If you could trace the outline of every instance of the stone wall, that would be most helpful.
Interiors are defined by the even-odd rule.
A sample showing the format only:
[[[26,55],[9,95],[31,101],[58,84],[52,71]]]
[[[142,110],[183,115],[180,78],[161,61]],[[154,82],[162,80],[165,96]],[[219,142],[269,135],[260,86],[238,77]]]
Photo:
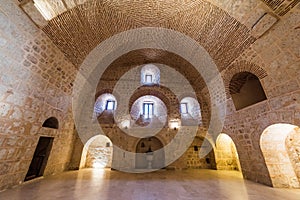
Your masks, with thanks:
[[[298,182],[300,182],[300,131],[299,127],[295,127],[293,131],[287,136],[285,143],[286,143],[286,147],[289,157],[291,163],[295,172],[297,179],[298,177]]]
[[[216,144],[216,146],[214,150],[216,159],[216,165],[218,170],[234,170],[241,171],[240,166],[240,164],[236,148],[235,144],[229,136],[225,134],[220,134],[217,139]]]
[[[54,136],[54,143],[45,173],[47,175],[63,171],[67,168],[70,157],[74,135],[70,105],[72,86],[77,70],[71,63],[79,66],[96,45],[113,35],[132,28],[157,26],[175,30],[188,35],[207,50],[212,59],[222,74],[227,92],[231,78],[238,72],[248,71],[259,77],[268,99],[253,105],[236,111],[229,93],[227,93],[227,114],[223,132],[229,135],[235,143],[240,160],[242,171],[245,178],[272,186],[270,174],[261,150],[260,140],[263,132],[268,126],[277,123],[287,123],[300,126],[300,63],[299,38],[300,8],[299,4],[283,16],[259,0],[240,1],[232,0],[227,1],[217,0],[190,2],[184,4],[180,1],[170,3],[166,1],[158,1],[154,3],[160,10],[150,9],[152,1],[145,1],[141,4],[137,0],[130,4],[125,1],[119,1],[114,5],[100,1],[90,1],[75,8],[71,5],[69,10],[51,21],[40,31],[22,11],[12,1],[4,0],[0,7],[0,119],[2,123],[0,135],[0,190],[16,184],[23,180],[31,160],[39,136]],[[117,100],[131,93],[131,85],[140,86],[140,70],[133,70],[133,79],[126,79],[126,72],[139,64],[160,62],[173,68],[161,67],[161,84],[169,87],[183,89],[182,97],[190,88],[183,87],[190,84],[196,91],[196,97],[200,102],[203,121],[209,122],[209,103],[210,95],[221,96],[221,91],[209,91],[199,73],[195,73],[193,67],[179,56],[166,51],[154,49],[142,49],[119,59],[112,64],[106,80],[100,81],[104,90],[112,90],[111,86],[119,87],[120,91],[116,96]],[[103,129],[113,142],[127,150],[134,151],[136,141],[131,138],[127,140],[124,132],[115,126],[106,124]],[[53,116],[58,118],[60,125],[58,131],[40,127],[45,120]],[[165,127],[159,134],[165,143],[171,142],[177,132]],[[169,77],[179,77],[168,74],[174,72],[174,68],[189,81],[187,85],[174,78],[170,83],[163,75],[165,71]],[[188,160],[184,156],[171,165],[180,168],[185,168]],[[169,91],[160,89],[169,99],[171,103],[176,101]],[[90,9],[98,12],[87,14]],[[122,76],[127,82],[118,81]],[[205,129],[197,135],[205,135]],[[170,117],[180,117],[173,113]],[[121,109],[129,105],[120,105]],[[298,175],[298,167],[294,167]]]
[[[203,139],[200,138],[196,136],[193,142],[187,150],[183,156],[187,157],[186,158],[187,164],[187,168],[198,169],[216,169],[216,162],[213,148],[212,147],[210,144],[203,144]],[[202,148],[206,149],[204,148],[210,149],[210,152],[204,157],[200,158],[200,154],[199,156],[200,150]]]
[[[300,186],[299,181],[296,174],[297,170],[296,166],[297,166],[298,155],[295,151],[295,147],[298,145],[294,146],[298,141],[293,141],[294,137],[299,133],[295,133],[295,126],[288,124],[279,123],[270,126],[265,129],[261,137],[260,143],[262,152],[269,172],[273,187],[282,187],[299,188]]]
[[[31,161],[37,143],[40,136],[47,136],[54,137],[52,149],[44,174],[47,175],[61,172],[68,168],[73,138],[73,123],[70,106],[72,87],[76,69],[44,33],[37,28],[13,1],[6,0],[1,2],[0,7],[0,119],[1,123],[0,136],[0,190],[4,189],[23,182]],[[59,122],[59,130],[42,128],[43,122],[50,117],[56,117]]]
[[[275,25],[234,61],[224,73],[227,74],[223,79],[228,80],[238,71],[242,71],[245,69],[250,72],[259,76],[259,68],[263,69],[267,75],[262,77],[260,80],[267,96],[267,100],[237,111],[236,111],[230,98],[228,99],[227,110],[227,115],[224,132],[231,136],[236,145],[239,156],[244,177],[251,180],[263,183],[268,185],[272,185],[266,165],[265,160],[261,152],[261,147],[259,143],[262,132],[270,125],[277,123],[287,123],[299,126],[300,122],[299,110],[300,100],[300,83],[299,74],[300,70],[299,43],[299,17],[300,11],[298,6],[283,17]],[[246,62],[252,63],[260,67],[247,67],[247,64],[237,66],[236,63]]]
[[[113,148],[112,144],[108,138],[103,136],[96,136],[89,146],[85,148],[88,148],[86,160],[85,167],[92,168],[109,168],[111,167]]]

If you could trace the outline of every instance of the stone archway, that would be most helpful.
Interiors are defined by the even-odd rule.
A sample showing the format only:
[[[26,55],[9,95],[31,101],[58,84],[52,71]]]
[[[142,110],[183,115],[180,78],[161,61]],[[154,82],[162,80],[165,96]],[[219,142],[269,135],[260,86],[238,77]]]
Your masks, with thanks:
[[[80,167],[81,168],[98,168],[96,169],[103,168],[111,168],[112,164],[112,161],[113,147],[112,143],[108,137],[102,135],[98,135],[93,137],[84,145],[84,147],[81,158]]]
[[[262,134],[260,140],[260,145],[269,173],[270,177],[272,181],[273,187],[298,188],[300,188],[300,182],[299,184],[300,176],[300,131],[299,127],[289,124],[273,124],[265,129]]]
[[[222,133],[217,137],[215,151],[216,157],[216,161],[217,169],[220,170],[234,170],[241,171],[241,168],[238,154],[236,148],[236,147],[231,137],[226,134]]]
[[[136,146],[136,153],[135,168],[138,169],[160,169],[164,167],[165,165],[165,156],[163,148],[163,144],[158,138],[153,136],[154,137],[144,138],[140,139]],[[153,160],[152,158],[151,164],[149,164],[148,155],[153,155]]]

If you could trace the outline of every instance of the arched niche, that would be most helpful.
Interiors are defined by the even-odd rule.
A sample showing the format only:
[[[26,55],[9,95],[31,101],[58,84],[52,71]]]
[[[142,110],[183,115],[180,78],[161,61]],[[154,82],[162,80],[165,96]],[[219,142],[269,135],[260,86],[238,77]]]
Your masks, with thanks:
[[[273,187],[286,188],[300,188],[300,182],[299,184],[300,176],[300,132],[299,127],[289,124],[280,124],[274,124],[266,128],[263,132],[260,139],[260,146],[268,169],[270,177],[272,181]]]
[[[217,137],[215,151],[217,169],[220,170],[232,170],[241,171],[241,168],[238,154],[234,143],[230,136],[229,136],[226,134],[222,133]]]
[[[111,168],[112,164],[113,145],[110,139],[107,137],[103,135],[98,135],[89,139],[87,143],[84,146],[82,153],[80,165],[80,168],[95,168],[99,169],[104,168]]]
[[[147,64],[143,66],[141,70],[141,84],[143,85],[147,85],[160,84],[160,71],[158,67],[153,64]]]
[[[57,119],[58,118],[53,117],[49,117],[51,118],[46,119],[42,125],[42,127],[45,127],[54,129],[58,129],[59,127],[59,123]]]
[[[198,169],[216,169],[215,155],[214,152],[213,148],[211,144],[207,139],[200,137],[196,136],[188,149],[185,154],[187,164],[187,168]],[[206,152],[208,152],[204,157],[200,157],[200,153],[201,151]]]
[[[95,103],[94,106],[94,113],[95,117],[97,117],[101,115],[104,111],[106,111],[110,112],[116,110],[117,106],[117,101],[114,95],[113,95],[109,93],[106,93],[102,94],[97,98]]]
[[[194,125],[198,125],[201,124],[201,113],[200,106],[198,102],[195,98],[191,97],[184,97],[180,102],[181,123],[182,126]]]
[[[229,84],[229,91],[232,99],[235,106],[236,110],[240,110],[241,109],[257,103],[263,101],[267,99],[263,88],[258,77],[255,75],[249,72],[239,72],[233,76]]]
[[[165,125],[167,121],[167,115],[168,111],[166,106],[162,100],[155,96],[150,95],[146,95],[137,99],[132,105],[130,109],[131,120],[132,119],[140,126],[151,124],[149,125],[153,126],[158,126]]]
[[[165,153],[163,148],[163,144],[158,138],[153,136],[154,137],[144,138],[140,139],[136,146],[136,150],[135,167],[137,169],[160,169],[164,167],[165,165]],[[148,158],[149,154],[153,156],[150,165]]]

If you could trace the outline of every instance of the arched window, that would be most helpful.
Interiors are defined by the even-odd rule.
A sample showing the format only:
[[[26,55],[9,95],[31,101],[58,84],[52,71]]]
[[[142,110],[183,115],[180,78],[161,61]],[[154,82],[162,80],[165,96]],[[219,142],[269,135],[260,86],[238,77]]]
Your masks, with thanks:
[[[160,82],[160,72],[159,68],[152,64],[146,64],[141,70],[141,84],[144,85],[159,84]]]
[[[117,106],[117,102],[115,97],[111,94],[107,93],[100,95],[97,99],[94,106],[94,113],[97,118],[104,110],[115,110]]]
[[[180,106],[181,120],[181,125],[185,126],[192,125],[196,125],[201,124],[201,115],[200,106],[198,102],[195,98],[191,97],[184,97],[180,102]]]
[[[267,99],[265,93],[257,76],[249,72],[241,72],[239,73],[234,75],[230,82],[229,86],[229,90],[234,104],[237,111],[238,110],[246,107],[257,103]]]
[[[49,117],[51,118],[46,119],[43,124],[42,127],[52,128],[54,129],[58,129],[59,127],[59,123],[57,119],[58,118],[53,117]]]
[[[133,104],[130,110],[131,118],[137,120],[140,116],[144,116],[142,117],[148,119],[155,117],[163,119],[164,122],[167,115],[167,109],[163,101],[155,96],[150,95],[146,95],[137,99]]]

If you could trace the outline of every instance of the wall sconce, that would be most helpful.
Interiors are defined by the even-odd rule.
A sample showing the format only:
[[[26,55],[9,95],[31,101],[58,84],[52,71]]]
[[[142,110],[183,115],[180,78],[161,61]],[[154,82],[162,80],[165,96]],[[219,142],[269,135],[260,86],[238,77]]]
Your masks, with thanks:
[[[130,126],[130,120],[125,120],[121,122],[121,128],[126,129],[128,129]]]
[[[179,128],[179,120],[175,119],[176,120],[170,120],[169,125],[170,128],[176,130]]]

